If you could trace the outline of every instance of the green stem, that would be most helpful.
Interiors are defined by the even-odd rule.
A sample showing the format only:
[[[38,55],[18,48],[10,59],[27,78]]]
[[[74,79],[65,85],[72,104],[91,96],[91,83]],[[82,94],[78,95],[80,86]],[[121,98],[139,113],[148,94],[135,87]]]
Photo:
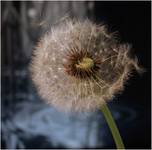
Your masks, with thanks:
[[[115,122],[109,109],[106,104],[101,107],[101,111],[103,112],[105,118],[110,129],[114,140],[116,145],[117,149],[125,149],[123,142],[118,129]]]

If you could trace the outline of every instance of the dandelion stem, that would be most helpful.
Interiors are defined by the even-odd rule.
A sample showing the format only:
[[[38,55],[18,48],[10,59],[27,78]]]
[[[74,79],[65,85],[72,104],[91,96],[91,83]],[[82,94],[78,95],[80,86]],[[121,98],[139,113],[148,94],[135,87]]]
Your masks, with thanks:
[[[115,122],[109,109],[107,105],[106,104],[101,107],[101,111],[103,112],[105,119],[106,120],[108,125],[110,129],[114,140],[116,145],[117,149],[125,149],[123,142],[118,129]]]

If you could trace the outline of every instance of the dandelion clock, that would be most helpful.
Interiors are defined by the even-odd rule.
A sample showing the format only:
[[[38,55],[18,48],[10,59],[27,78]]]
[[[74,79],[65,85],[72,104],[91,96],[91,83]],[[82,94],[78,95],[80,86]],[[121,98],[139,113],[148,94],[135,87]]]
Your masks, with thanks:
[[[141,73],[142,69],[138,65],[137,58],[131,58],[130,53],[131,48],[129,44],[120,43],[115,36],[115,34],[109,32],[104,24],[97,25],[88,20],[84,21],[67,20],[63,22],[50,29],[41,39],[34,50],[30,67],[33,82],[37,88],[39,94],[46,102],[63,111],[72,111],[76,112],[85,111],[93,111],[100,108],[104,115],[107,122],[109,126],[117,147],[124,149],[124,145],[123,143],[117,127],[109,110],[106,104],[109,101],[113,99],[114,95],[122,91],[124,87],[126,81],[134,69],[135,70]]]

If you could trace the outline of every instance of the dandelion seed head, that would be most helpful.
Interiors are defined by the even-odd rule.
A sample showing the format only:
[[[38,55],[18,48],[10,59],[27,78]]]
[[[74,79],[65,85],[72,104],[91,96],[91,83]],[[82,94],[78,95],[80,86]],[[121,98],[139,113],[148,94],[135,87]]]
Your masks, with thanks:
[[[34,53],[32,59],[30,67],[31,72],[33,81],[37,88],[39,93],[44,100],[48,103],[60,109],[67,111],[71,110],[74,111],[89,111],[94,110],[111,100],[114,96],[116,94],[120,92],[124,89],[124,85],[126,81],[129,77],[133,70],[142,71],[138,64],[137,57],[136,59],[130,58],[130,52],[131,48],[129,44],[123,44],[119,42],[113,33],[108,32],[107,28],[104,24],[97,25],[88,20],[82,22],[79,21],[68,20],[62,23],[61,23],[55,27],[52,27],[51,31],[44,35],[33,52]]]

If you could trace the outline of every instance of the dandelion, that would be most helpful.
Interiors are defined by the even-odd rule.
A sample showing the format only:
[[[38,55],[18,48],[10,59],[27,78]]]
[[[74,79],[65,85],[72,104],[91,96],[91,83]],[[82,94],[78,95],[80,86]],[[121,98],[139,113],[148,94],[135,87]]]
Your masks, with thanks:
[[[131,46],[128,44],[120,43],[117,39],[114,33],[110,33],[107,29],[106,25],[102,24],[101,25],[97,25],[88,20],[82,22],[82,21],[67,20],[67,21],[61,23],[55,27],[52,27],[50,31],[41,39],[36,48],[33,55],[31,64],[31,68],[32,78],[37,88],[40,95],[44,99],[50,104],[60,109],[68,111],[70,110],[75,111],[91,111],[96,109],[102,106],[106,106],[107,102],[113,99],[114,95],[120,92],[124,89],[124,84],[133,70],[141,71],[141,69],[138,65],[137,59],[131,58],[130,54]],[[105,110],[107,113],[107,109],[103,109],[103,113]],[[123,147],[122,145],[119,147]]]
[[[67,21],[51,29],[40,41],[34,52],[31,65],[32,78],[41,96],[49,103],[55,106],[60,109],[76,111],[81,111],[94,110],[99,107],[113,98],[115,94],[123,90],[123,86],[128,77],[131,73],[133,69],[140,70],[137,63],[137,60],[129,57],[130,45],[128,44],[121,44],[118,42],[113,34],[108,32],[105,25],[97,25],[87,20],[83,22]]]

